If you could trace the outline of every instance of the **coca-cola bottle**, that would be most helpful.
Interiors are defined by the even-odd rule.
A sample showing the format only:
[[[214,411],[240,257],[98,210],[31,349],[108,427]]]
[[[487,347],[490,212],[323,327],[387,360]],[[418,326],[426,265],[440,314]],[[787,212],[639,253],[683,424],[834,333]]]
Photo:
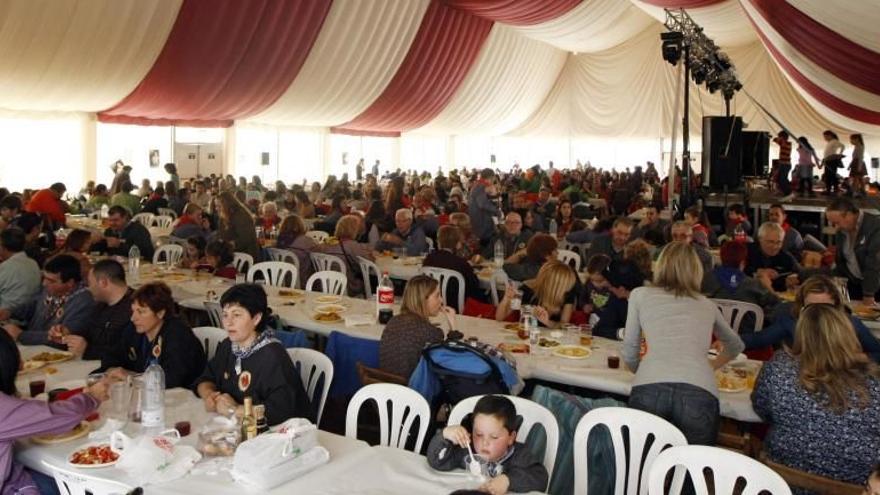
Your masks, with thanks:
[[[381,280],[379,282],[376,292],[376,296],[377,316],[380,323],[384,324],[388,322],[393,315],[394,293],[394,288],[387,272],[383,272]]]

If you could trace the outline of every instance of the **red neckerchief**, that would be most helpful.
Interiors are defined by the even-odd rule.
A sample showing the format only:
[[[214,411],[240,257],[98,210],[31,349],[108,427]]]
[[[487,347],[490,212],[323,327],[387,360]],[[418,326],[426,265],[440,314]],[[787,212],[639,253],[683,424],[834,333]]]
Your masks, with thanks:
[[[782,225],[783,230],[787,233],[791,227],[789,223],[788,222],[784,222]]]

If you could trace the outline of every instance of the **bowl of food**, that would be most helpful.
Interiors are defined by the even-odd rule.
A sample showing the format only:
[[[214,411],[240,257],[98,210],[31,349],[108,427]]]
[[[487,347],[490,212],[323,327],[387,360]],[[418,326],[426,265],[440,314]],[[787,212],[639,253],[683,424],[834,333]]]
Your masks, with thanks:
[[[312,316],[312,319],[317,322],[327,324],[338,323],[344,320],[338,313],[317,313]]]

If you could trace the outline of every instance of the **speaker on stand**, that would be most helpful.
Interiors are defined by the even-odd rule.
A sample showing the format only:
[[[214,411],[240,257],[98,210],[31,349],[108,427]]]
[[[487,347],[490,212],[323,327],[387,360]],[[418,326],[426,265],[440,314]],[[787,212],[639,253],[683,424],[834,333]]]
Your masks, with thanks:
[[[742,117],[703,116],[703,148],[702,157],[703,185],[708,187],[712,191],[723,191],[727,192],[739,189],[742,184],[742,128],[743,124]]]
[[[742,131],[742,175],[746,177],[761,177],[765,176],[769,173],[768,164],[770,140],[770,134],[764,131]]]

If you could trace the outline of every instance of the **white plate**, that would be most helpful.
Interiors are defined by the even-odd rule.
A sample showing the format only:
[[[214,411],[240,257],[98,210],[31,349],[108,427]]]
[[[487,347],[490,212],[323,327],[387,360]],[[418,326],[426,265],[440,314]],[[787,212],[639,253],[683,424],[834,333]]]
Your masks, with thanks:
[[[589,358],[591,356],[592,352],[590,348],[584,346],[572,345],[563,345],[553,349],[552,355],[566,359],[580,360]],[[565,352],[570,349],[578,349],[585,352],[584,354],[580,355],[575,355],[565,354]]]
[[[315,302],[321,304],[339,304],[342,300],[341,296],[329,295],[322,295],[315,298]]]
[[[338,304],[323,304],[315,307],[315,312],[323,314],[328,314],[332,313],[341,314],[346,311],[346,307]]]
[[[77,449],[70,453],[67,457],[67,462],[69,466],[74,467],[80,469],[93,469],[104,468],[112,466],[118,463],[120,458],[118,454],[116,460],[107,463],[101,464],[76,464],[71,461],[72,456],[77,452],[91,447],[105,445],[110,445],[105,442],[99,442],[97,443],[90,443]]]

